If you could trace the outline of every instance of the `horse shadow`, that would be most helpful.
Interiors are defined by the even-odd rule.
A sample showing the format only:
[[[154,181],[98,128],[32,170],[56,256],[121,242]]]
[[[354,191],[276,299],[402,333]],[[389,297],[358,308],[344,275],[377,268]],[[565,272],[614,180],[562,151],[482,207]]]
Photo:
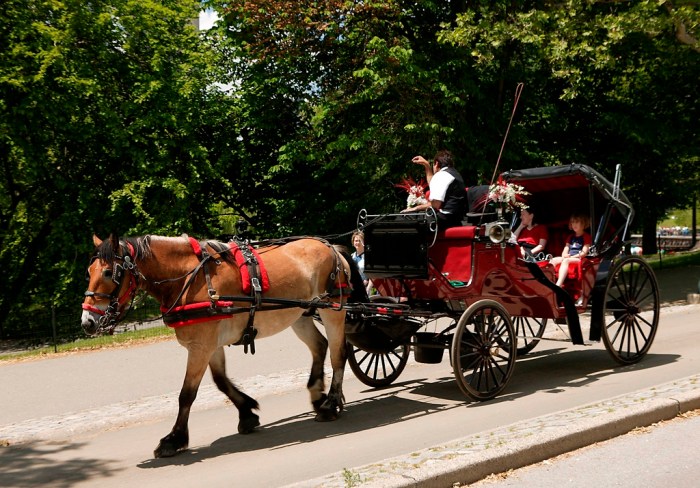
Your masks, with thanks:
[[[510,402],[543,391],[554,394],[563,392],[567,389],[585,387],[609,375],[648,369],[671,363],[679,359],[677,355],[648,354],[640,363],[625,366],[617,365],[605,350],[562,350],[551,350],[540,353],[532,353],[517,361],[514,372],[504,392],[494,399],[482,402],[470,400],[460,392],[452,375],[431,379],[421,378],[396,383],[380,389],[366,389],[361,393],[370,393],[371,396],[347,403],[341,419],[335,422],[321,423],[314,422],[314,412],[306,412],[265,424],[252,434],[247,435],[233,434],[219,438],[209,445],[192,447],[172,458],[146,460],[138,464],[139,468],[150,469],[168,466],[187,466],[210,459],[242,452],[277,450],[339,436],[348,435],[436,414],[449,410],[461,408],[469,409],[490,408],[501,403]]]

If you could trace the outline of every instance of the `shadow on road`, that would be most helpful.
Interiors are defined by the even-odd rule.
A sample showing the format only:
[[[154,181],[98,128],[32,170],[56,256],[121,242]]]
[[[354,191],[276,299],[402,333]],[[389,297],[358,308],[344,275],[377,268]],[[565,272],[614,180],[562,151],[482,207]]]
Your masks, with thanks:
[[[577,351],[553,349],[531,354],[519,360],[505,393],[493,400],[485,402],[472,402],[461,394],[452,375],[430,380],[424,378],[397,383],[383,389],[364,390],[373,396],[346,404],[340,421],[327,423],[315,423],[311,412],[289,417],[264,425],[254,433],[246,436],[236,434],[220,438],[210,445],[194,447],[173,458],[145,460],[137,466],[146,469],[199,463],[208,459],[240,452],[284,449],[291,446],[317,441],[326,438],[351,434],[410,420],[457,408],[492,408],[499,403],[508,402],[542,391],[557,393],[591,384],[604,376],[653,368],[676,361],[679,356],[648,354],[641,363],[625,366],[617,365],[605,350],[592,350],[587,348]]]
[[[0,486],[25,487],[50,486],[60,488],[68,488],[78,483],[102,479],[118,475],[121,470],[110,467],[108,463],[103,460],[94,459],[83,457],[70,457],[73,451],[78,452],[85,447],[85,443],[56,442],[52,444],[32,442],[14,446],[6,446],[0,447],[0,467],[2,474]]]

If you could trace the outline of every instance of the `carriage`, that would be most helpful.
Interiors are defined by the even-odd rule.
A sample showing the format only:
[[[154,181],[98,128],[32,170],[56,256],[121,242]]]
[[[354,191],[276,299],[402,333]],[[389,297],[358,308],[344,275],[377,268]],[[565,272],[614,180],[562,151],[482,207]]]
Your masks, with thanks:
[[[522,186],[538,204],[538,221],[549,229],[547,254],[559,256],[569,233],[569,215],[582,210],[591,217],[592,246],[589,255],[570,268],[562,288],[556,285],[556,269],[548,260],[520,250],[520,246],[510,237],[519,215],[499,212],[503,209],[480,206],[479,212],[468,213],[462,226],[438,231],[432,209],[423,214],[371,215],[361,210],[357,227],[365,233],[365,271],[377,291],[370,304],[346,315],[346,336],[349,344],[348,363],[361,382],[374,387],[389,385],[399,377],[413,351],[416,362],[441,363],[446,349],[459,389],[474,400],[488,400],[499,394],[507,385],[517,358],[531,351],[542,338],[547,325],[555,323],[568,330],[568,339],[577,346],[602,341],[614,360],[622,364],[636,363],[647,353],[655,337],[659,318],[659,289],[653,271],[642,258],[623,254],[627,233],[634,214],[632,206],[619,187],[619,166],[613,184],[588,165],[571,165],[509,171],[501,175],[503,182]],[[584,340],[581,324],[584,315],[589,319],[589,337]]]
[[[179,398],[178,414],[171,432],[161,439],[153,456],[168,458],[187,448],[189,440],[188,418],[205,370],[210,368],[215,384],[239,410],[238,433],[249,434],[259,425],[258,402],[238,389],[227,376],[224,349],[227,345],[242,345],[255,354],[255,339],[270,336],[290,327],[309,348],[313,360],[307,387],[318,421],[336,420],[345,403],[342,387],[346,358],[355,375],[368,386],[388,386],[403,372],[412,350],[417,362],[440,363],[446,349],[460,390],[475,400],[490,400],[506,388],[517,358],[537,346],[549,322],[566,323],[571,342],[584,345],[580,316],[590,314],[589,342],[602,342],[615,360],[625,365],[637,362],[648,352],[656,333],[659,317],[659,289],[652,270],[641,258],[622,254],[634,210],[619,188],[619,170],[614,185],[588,166],[575,165],[510,171],[501,175],[502,181],[523,186],[546,211],[538,219],[550,229],[548,253],[557,254],[567,232],[568,215],[581,204],[591,218],[593,240],[590,254],[572,268],[562,288],[554,283],[555,270],[550,262],[525,253],[510,239],[512,220],[484,205],[476,212],[467,214],[464,225],[438,231],[435,213],[373,215],[361,210],[357,225],[365,234],[365,270],[379,293],[366,298],[361,277],[348,253],[322,238],[293,237],[262,242],[198,240],[188,236],[94,237],[95,250],[87,270],[88,286],[82,306],[81,324],[88,334],[112,333],[140,289],[160,302],[163,321],[175,329],[176,338],[188,351],[187,368]],[[330,386],[326,392],[324,362],[329,351],[333,373]],[[315,319],[324,324],[325,336],[316,328]]]

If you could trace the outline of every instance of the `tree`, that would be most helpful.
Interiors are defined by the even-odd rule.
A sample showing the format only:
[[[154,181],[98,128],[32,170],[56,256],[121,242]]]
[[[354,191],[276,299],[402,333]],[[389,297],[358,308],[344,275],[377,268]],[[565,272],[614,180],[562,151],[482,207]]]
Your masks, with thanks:
[[[625,188],[637,211],[639,225],[643,230],[645,252],[656,252],[656,223],[667,209],[688,203],[698,182],[698,134],[696,121],[700,107],[695,93],[700,73],[696,35],[700,20],[697,2],[617,1],[562,2],[526,2],[515,8],[511,2],[483,5],[460,16],[455,28],[446,30],[441,37],[445,41],[469,48],[483,73],[516,69],[515,64],[526,64],[538,69],[522,72],[526,86],[535,87],[538,105],[520,120],[532,142],[526,146],[545,161],[587,163],[612,178],[617,163],[624,167]],[[676,191],[678,181],[687,182],[689,191]]]
[[[205,48],[191,21],[197,14],[197,5],[187,1],[120,0],[83,2],[75,0],[8,0],[2,6],[0,34],[0,158],[2,165],[0,172],[0,264],[5,272],[0,287],[0,327],[10,322],[19,328],[30,312],[54,305],[74,308],[77,292],[83,288],[82,277],[91,245],[90,233],[124,232],[201,231],[210,229],[202,211],[226,194],[226,181],[215,178],[216,168],[209,163],[206,140],[231,106],[212,85],[213,50]]]

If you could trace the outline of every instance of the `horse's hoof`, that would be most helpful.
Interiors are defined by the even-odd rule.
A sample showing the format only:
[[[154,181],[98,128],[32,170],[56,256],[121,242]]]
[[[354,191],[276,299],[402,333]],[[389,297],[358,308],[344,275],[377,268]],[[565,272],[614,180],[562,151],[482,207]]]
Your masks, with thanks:
[[[334,408],[324,407],[318,410],[315,421],[320,422],[328,422],[338,420],[339,416],[338,410]]]
[[[154,457],[157,458],[171,457],[188,448],[188,439],[178,439],[178,436],[170,434],[159,441],[159,444],[154,451]]]
[[[154,451],[154,458],[161,458],[172,457],[180,452],[187,449],[187,446],[179,447],[173,446],[175,445],[165,444],[161,442],[158,446]]]
[[[326,394],[324,392],[319,399],[312,402],[312,407],[313,405],[314,410],[318,415],[322,414],[323,410],[328,408],[323,406],[326,402],[328,398]]]
[[[253,432],[255,428],[259,426],[260,424],[258,415],[252,414],[252,416],[245,418],[239,419],[238,429],[239,434],[249,434]]]

